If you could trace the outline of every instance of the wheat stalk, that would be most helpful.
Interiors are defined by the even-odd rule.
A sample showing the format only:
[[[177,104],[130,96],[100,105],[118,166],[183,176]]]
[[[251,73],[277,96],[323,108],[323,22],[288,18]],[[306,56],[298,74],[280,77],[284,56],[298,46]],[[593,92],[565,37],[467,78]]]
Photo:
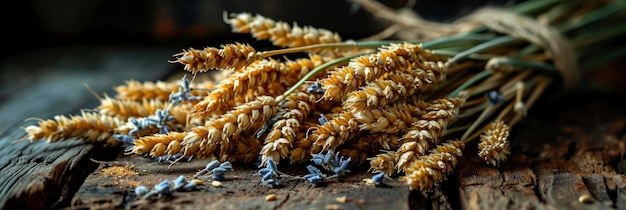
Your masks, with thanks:
[[[286,160],[293,164],[309,161],[314,153],[335,151],[354,160],[353,165],[369,162],[371,172],[383,172],[388,176],[399,175],[410,189],[428,191],[447,177],[462,158],[464,147],[479,138],[479,154],[488,164],[499,165],[510,155],[508,135],[513,126],[524,118],[532,106],[552,84],[570,88],[584,70],[613,58],[624,51],[607,53],[603,47],[626,32],[622,23],[626,3],[617,0],[598,3],[550,0],[525,2],[509,9],[486,8],[452,24],[433,24],[420,19],[408,20],[395,16],[391,9],[367,0],[358,0],[372,13],[395,23],[388,32],[417,31],[416,21],[436,27],[432,32],[425,42],[405,39],[342,41],[337,33],[308,26],[291,25],[262,16],[245,13],[225,14],[225,22],[231,25],[234,33],[248,33],[258,40],[268,40],[280,49],[258,51],[249,44],[237,43],[199,49],[190,48],[174,55],[177,59],[169,62],[180,64],[193,75],[215,69],[233,70],[216,84],[192,82],[193,87],[203,87],[206,91],[193,90],[192,95],[203,97],[199,101],[179,103],[168,102],[171,93],[179,89],[171,83],[130,81],[116,88],[117,94],[114,98],[105,97],[97,108],[101,113],[83,113],[82,117],[57,117],[25,128],[27,139],[57,141],[72,137],[83,138],[86,142],[119,145],[114,134],[127,134],[136,126],[125,121],[131,117],[141,117],[160,109],[167,109],[174,117],[177,129],[162,134],[150,129],[145,136],[138,136],[125,152],[155,158],[175,156],[209,158],[233,161],[252,162],[261,157],[261,166],[270,160],[274,163]],[[304,52],[309,56],[293,60],[276,57]],[[567,8],[587,8],[580,12],[570,12]],[[440,139],[459,139],[442,143]],[[582,56],[577,60],[574,52]],[[431,33],[426,29],[419,33]]]

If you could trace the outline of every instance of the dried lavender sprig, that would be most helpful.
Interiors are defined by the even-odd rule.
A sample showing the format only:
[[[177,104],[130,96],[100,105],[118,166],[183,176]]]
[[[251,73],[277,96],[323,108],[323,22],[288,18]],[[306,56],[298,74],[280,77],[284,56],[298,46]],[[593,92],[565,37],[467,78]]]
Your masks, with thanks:
[[[221,163],[217,160],[212,160],[207,164],[205,168],[197,172],[194,176],[194,178],[196,178],[202,175],[206,174],[210,174],[212,179],[213,180],[218,181],[222,181],[226,179],[225,176],[228,172],[230,172],[234,170],[231,163],[229,161],[225,161]]]
[[[296,180],[301,179],[301,177],[293,176],[280,171],[277,169],[277,165],[275,161],[271,158],[266,161],[265,167],[258,170],[254,175],[258,175],[262,176],[261,183],[263,185],[265,185],[274,188],[280,187],[283,181]]]
[[[335,173],[336,175],[341,176],[345,176],[351,172],[347,168],[351,161],[351,158],[344,159],[343,156],[339,156],[339,153],[335,153],[333,150],[329,150],[325,155],[319,154],[312,154],[311,161],[315,164],[321,166],[325,169]]]

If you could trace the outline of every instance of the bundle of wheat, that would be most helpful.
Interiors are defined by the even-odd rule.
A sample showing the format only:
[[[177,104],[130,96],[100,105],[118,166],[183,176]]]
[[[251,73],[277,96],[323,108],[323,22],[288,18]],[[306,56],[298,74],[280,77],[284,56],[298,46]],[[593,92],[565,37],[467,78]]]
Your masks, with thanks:
[[[388,31],[362,40],[344,42],[337,33],[309,26],[302,27],[247,13],[225,14],[225,20],[235,33],[249,33],[258,40],[268,40],[281,49],[258,51],[248,44],[224,44],[220,48],[190,49],[175,54],[172,63],[178,63],[194,75],[212,70],[226,71],[227,75],[219,81],[197,83],[184,78],[178,85],[161,82],[149,83],[128,82],[125,86],[116,87],[119,95],[102,99],[97,114],[84,113],[70,119],[59,117],[26,128],[29,140],[45,139],[57,141],[67,137],[81,137],[90,142],[100,142],[106,145],[127,144],[126,153],[175,160],[192,157],[249,162],[261,160],[261,165],[280,163],[282,159],[294,163],[309,161],[315,154],[328,152],[351,158],[341,164],[360,164],[369,160],[371,170],[392,176],[397,175],[413,190],[429,190],[453,171],[458,161],[462,161],[463,149],[473,140],[480,139],[478,155],[490,164],[497,165],[509,156],[508,134],[550,85],[566,88],[576,85],[581,73],[595,65],[616,57],[624,50],[606,51],[605,47],[626,32],[623,22],[626,2],[617,0],[595,1],[564,1],[554,0],[528,1],[510,8],[485,8],[450,24],[431,23],[416,16],[412,19],[401,18],[392,10],[374,1],[358,0],[362,7],[393,24]],[[305,52],[310,56],[294,60],[276,58],[285,54]],[[316,169],[306,180],[319,181]],[[393,35],[403,34],[403,39],[393,39]]]

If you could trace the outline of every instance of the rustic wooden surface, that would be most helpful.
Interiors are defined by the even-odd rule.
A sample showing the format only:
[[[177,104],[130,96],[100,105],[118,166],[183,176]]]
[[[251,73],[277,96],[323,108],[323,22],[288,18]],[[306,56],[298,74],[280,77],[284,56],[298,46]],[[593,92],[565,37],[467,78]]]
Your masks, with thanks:
[[[171,58],[172,49],[162,49],[127,47],[78,46],[45,49],[13,55],[2,60],[0,66],[1,70],[0,111],[2,118],[0,126],[0,206],[4,209],[27,209],[58,208],[68,205],[86,177],[99,166],[89,158],[113,159],[121,149],[101,149],[75,140],[52,144],[42,142],[30,143],[26,141],[14,143],[15,140],[22,138],[25,134],[21,127],[36,123],[36,120],[25,122],[28,117],[47,119],[57,115],[75,114],[82,108],[94,108],[98,103],[97,99],[90,93],[85,85],[99,93],[107,92],[111,95],[113,86],[120,85],[127,79],[154,80],[165,77],[173,68],[166,61]]]
[[[530,111],[530,115],[513,129],[511,137],[513,151],[510,160],[497,167],[487,165],[475,156],[475,144],[468,144],[464,157],[453,174],[434,191],[426,194],[409,190],[399,182],[389,182],[389,187],[374,187],[365,185],[362,180],[370,176],[366,166],[353,169],[354,173],[339,182],[332,182],[323,187],[314,187],[302,181],[289,182],[283,188],[272,189],[259,185],[260,177],[253,175],[256,168],[250,165],[235,165],[235,170],[219,189],[207,183],[196,190],[188,192],[176,192],[172,198],[135,200],[131,189],[138,185],[152,186],[162,180],[184,175],[189,178],[206,164],[205,160],[198,159],[173,165],[151,162],[143,158],[119,155],[119,149],[102,149],[75,141],[50,144],[43,142],[12,142],[24,135],[20,127],[34,122],[23,122],[27,117],[50,118],[57,114],[75,113],[82,108],[94,108],[98,101],[84,88],[85,83],[99,93],[111,91],[113,86],[122,84],[126,79],[153,80],[164,78],[173,71],[181,71],[179,67],[166,62],[177,49],[151,49],[95,47],[53,48],[4,59],[0,65],[1,70],[0,108],[2,119],[0,126],[0,205],[4,209],[207,209],[463,209],[615,209],[626,208],[626,183],[624,179],[626,165],[623,161],[626,138],[624,104],[617,100],[625,95],[610,95],[594,93],[570,93],[562,95],[548,95]],[[590,203],[580,203],[578,198],[587,194],[593,198]],[[285,169],[297,173],[303,172],[300,165]],[[264,197],[274,193],[278,200],[269,202]],[[116,168],[118,173],[109,173]]]

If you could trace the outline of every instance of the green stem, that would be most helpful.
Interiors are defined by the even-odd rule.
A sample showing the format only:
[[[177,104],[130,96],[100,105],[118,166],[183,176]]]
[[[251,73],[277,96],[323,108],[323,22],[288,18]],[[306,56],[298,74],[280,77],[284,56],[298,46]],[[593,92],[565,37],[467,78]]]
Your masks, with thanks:
[[[449,60],[446,65],[447,65],[458,62],[458,61],[466,58],[472,54],[476,53],[497,47],[499,47],[503,45],[517,41],[518,41],[518,39],[514,37],[510,36],[503,36],[477,45],[465,51],[461,52]]]
[[[589,45],[592,45],[596,43],[601,41],[605,41],[608,39],[617,37],[626,34],[626,23],[622,23],[611,27],[607,27],[603,28],[597,30],[585,31],[575,36],[572,41],[577,49],[585,47]]]
[[[362,54],[357,54],[343,57],[327,62],[315,68],[310,72],[307,74],[294,85],[289,89],[281,95],[282,97],[280,98],[284,98],[293,92],[308,80],[315,75],[320,72],[334,65],[349,61],[351,59],[359,56],[371,54],[369,53],[360,53]]]
[[[509,58],[507,57],[500,61],[503,65],[509,65],[513,67],[515,68],[513,69],[529,69],[542,71],[546,73],[555,73],[557,72],[556,68],[552,65],[540,62],[526,61],[518,59],[513,58]]]
[[[469,80],[458,87],[452,92],[448,95],[448,98],[456,97],[459,93],[468,87],[477,82],[490,76],[492,72],[487,70],[485,70],[475,75],[470,79]]]
[[[592,69],[600,65],[608,62],[612,60],[620,57],[626,55],[626,48],[622,47],[621,49],[608,52],[609,53],[602,56],[589,61],[581,65],[581,70],[583,70],[587,71]]]
[[[573,18],[554,27],[563,33],[573,30],[582,28],[588,25],[607,18],[608,17],[620,12],[623,12],[626,7],[626,1],[621,0],[619,1],[613,1],[613,3],[607,5],[601,8],[595,9],[592,11],[579,18]]]
[[[467,33],[464,34],[437,39],[426,42],[420,41],[394,40],[382,40],[358,42],[351,42],[329,43],[309,45],[305,46],[288,48],[266,51],[264,52],[264,56],[268,57],[285,54],[294,53],[327,48],[350,48],[367,49],[378,48],[385,45],[389,45],[393,43],[405,43],[418,44],[423,43],[422,47],[429,49],[435,49],[449,47],[456,47],[464,45],[471,46],[483,42],[491,40],[497,37],[496,35],[488,34],[477,34]]]
[[[422,46],[427,49],[438,49],[450,47],[457,47],[463,44],[469,44],[473,45],[477,42],[483,42],[487,41],[492,40],[498,37],[498,36],[490,34],[479,34],[468,33],[446,37],[441,38],[429,41],[423,43]]]
[[[564,2],[564,0],[543,0],[539,1],[527,1],[516,5],[509,9],[513,12],[520,14],[526,14],[537,11],[542,10],[545,8],[549,8],[553,6],[553,5],[557,3]]]

